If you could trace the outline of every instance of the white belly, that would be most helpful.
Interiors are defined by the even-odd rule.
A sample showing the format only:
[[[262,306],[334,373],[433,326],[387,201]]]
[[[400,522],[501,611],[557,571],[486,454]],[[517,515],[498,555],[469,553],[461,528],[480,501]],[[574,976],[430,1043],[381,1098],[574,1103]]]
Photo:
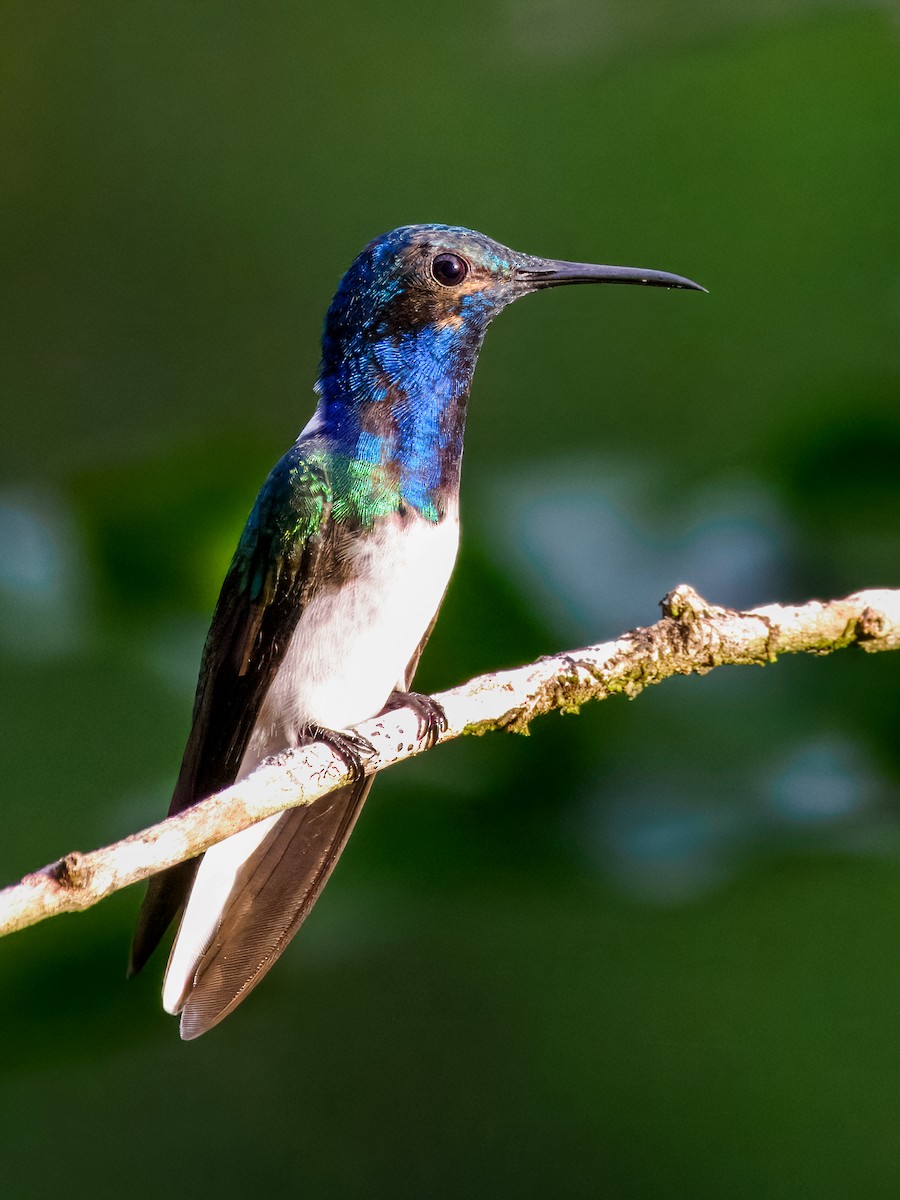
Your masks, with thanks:
[[[308,723],[339,730],[376,714],[399,682],[438,609],[452,570],[458,546],[458,517],[453,511],[438,526],[418,517],[386,521],[373,535],[362,538],[351,564],[351,579],[338,589],[314,596],[303,613],[263,705],[241,769],[242,775],[267,755],[296,742],[298,730]]]

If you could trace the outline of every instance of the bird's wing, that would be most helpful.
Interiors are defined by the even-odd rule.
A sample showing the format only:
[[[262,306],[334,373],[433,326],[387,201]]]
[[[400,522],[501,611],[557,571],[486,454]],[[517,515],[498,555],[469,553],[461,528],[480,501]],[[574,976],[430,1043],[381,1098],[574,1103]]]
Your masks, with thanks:
[[[313,457],[302,457],[296,447],[274,467],[255,504],[222,587],[204,649],[190,733],[168,815],[179,812],[234,782],[262,703],[302,611],[317,583],[329,579],[329,559],[334,556],[330,482],[323,467]],[[198,858],[151,878],[140,913],[131,953],[131,974],[141,969],[185,901],[200,862]]]
[[[325,795],[309,806],[284,812],[240,868],[211,942],[194,969],[192,978],[174,1007],[181,1009],[181,1037],[193,1040],[214,1026],[235,1009],[272,967],[311,911],[348,839],[374,780],[368,778]],[[433,620],[400,680],[402,688],[409,689],[420,656],[434,625]]]

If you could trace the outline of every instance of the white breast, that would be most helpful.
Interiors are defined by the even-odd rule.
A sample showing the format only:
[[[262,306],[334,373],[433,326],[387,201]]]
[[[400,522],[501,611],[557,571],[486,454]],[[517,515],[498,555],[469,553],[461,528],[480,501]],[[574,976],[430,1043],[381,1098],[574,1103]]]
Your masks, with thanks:
[[[295,742],[297,730],[309,723],[339,730],[376,714],[399,682],[439,606],[451,574],[458,546],[458,518],[454,511],[438,525],[417,517],[392,518],[361,540],[349,565],[351,578],[338,589],[316,595],[304,611],[264,703],[242,769],[242,774],[266,755]]]

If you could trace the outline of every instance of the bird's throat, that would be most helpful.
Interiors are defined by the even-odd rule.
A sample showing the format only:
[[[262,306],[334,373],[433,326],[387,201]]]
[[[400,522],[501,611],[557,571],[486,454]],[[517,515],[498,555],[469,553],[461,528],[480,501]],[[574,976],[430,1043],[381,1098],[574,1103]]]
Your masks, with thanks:
[[[380,508],[391,501],[412,507],[428,520],[439,521],[458,492],[467,400],[481,338],[466,337],[458,327],[447,323],[378,336],[324,337],[323,358],[318,385],[321,426],[336,457],[346,464],[348,487],[366,495],[366,505]]]

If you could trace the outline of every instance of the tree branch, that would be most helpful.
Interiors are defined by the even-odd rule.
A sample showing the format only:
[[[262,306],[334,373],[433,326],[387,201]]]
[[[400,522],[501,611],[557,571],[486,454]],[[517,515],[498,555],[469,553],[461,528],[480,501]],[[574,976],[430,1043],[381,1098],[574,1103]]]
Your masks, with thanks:
[[[826,603],[814,601],[798,607],[771,605],[743,613],[710,605],[688,586],[680,585],[662,601],[663,618],[653,626],[633,630],[617,640],[541,659],[521,668],[489,674],[434,697],[447,713],[447,727],[437,741],[499,729],[526,734],[531,719],[555,709],[574,714],[586,701],[622,694],[631,697],[675,674],[703,674],[720,665],[769,664],[785,653],[825,654],[854,644],[869,652],[900,649],[900,590],[871,590]],[[177,815],[121,841],[86,854],[73,852],[0,892],[0,937],[59,913],[87,908],[111,893],[198,854],[229,835],[286,808],[308,804],[350,779],[344,760],[321,742],[288,751],[262,764],[249,778]],[[377,749],[365,767],[370,774],[428,749],[415,711],[404,707],[364,722],[355,730]]]

